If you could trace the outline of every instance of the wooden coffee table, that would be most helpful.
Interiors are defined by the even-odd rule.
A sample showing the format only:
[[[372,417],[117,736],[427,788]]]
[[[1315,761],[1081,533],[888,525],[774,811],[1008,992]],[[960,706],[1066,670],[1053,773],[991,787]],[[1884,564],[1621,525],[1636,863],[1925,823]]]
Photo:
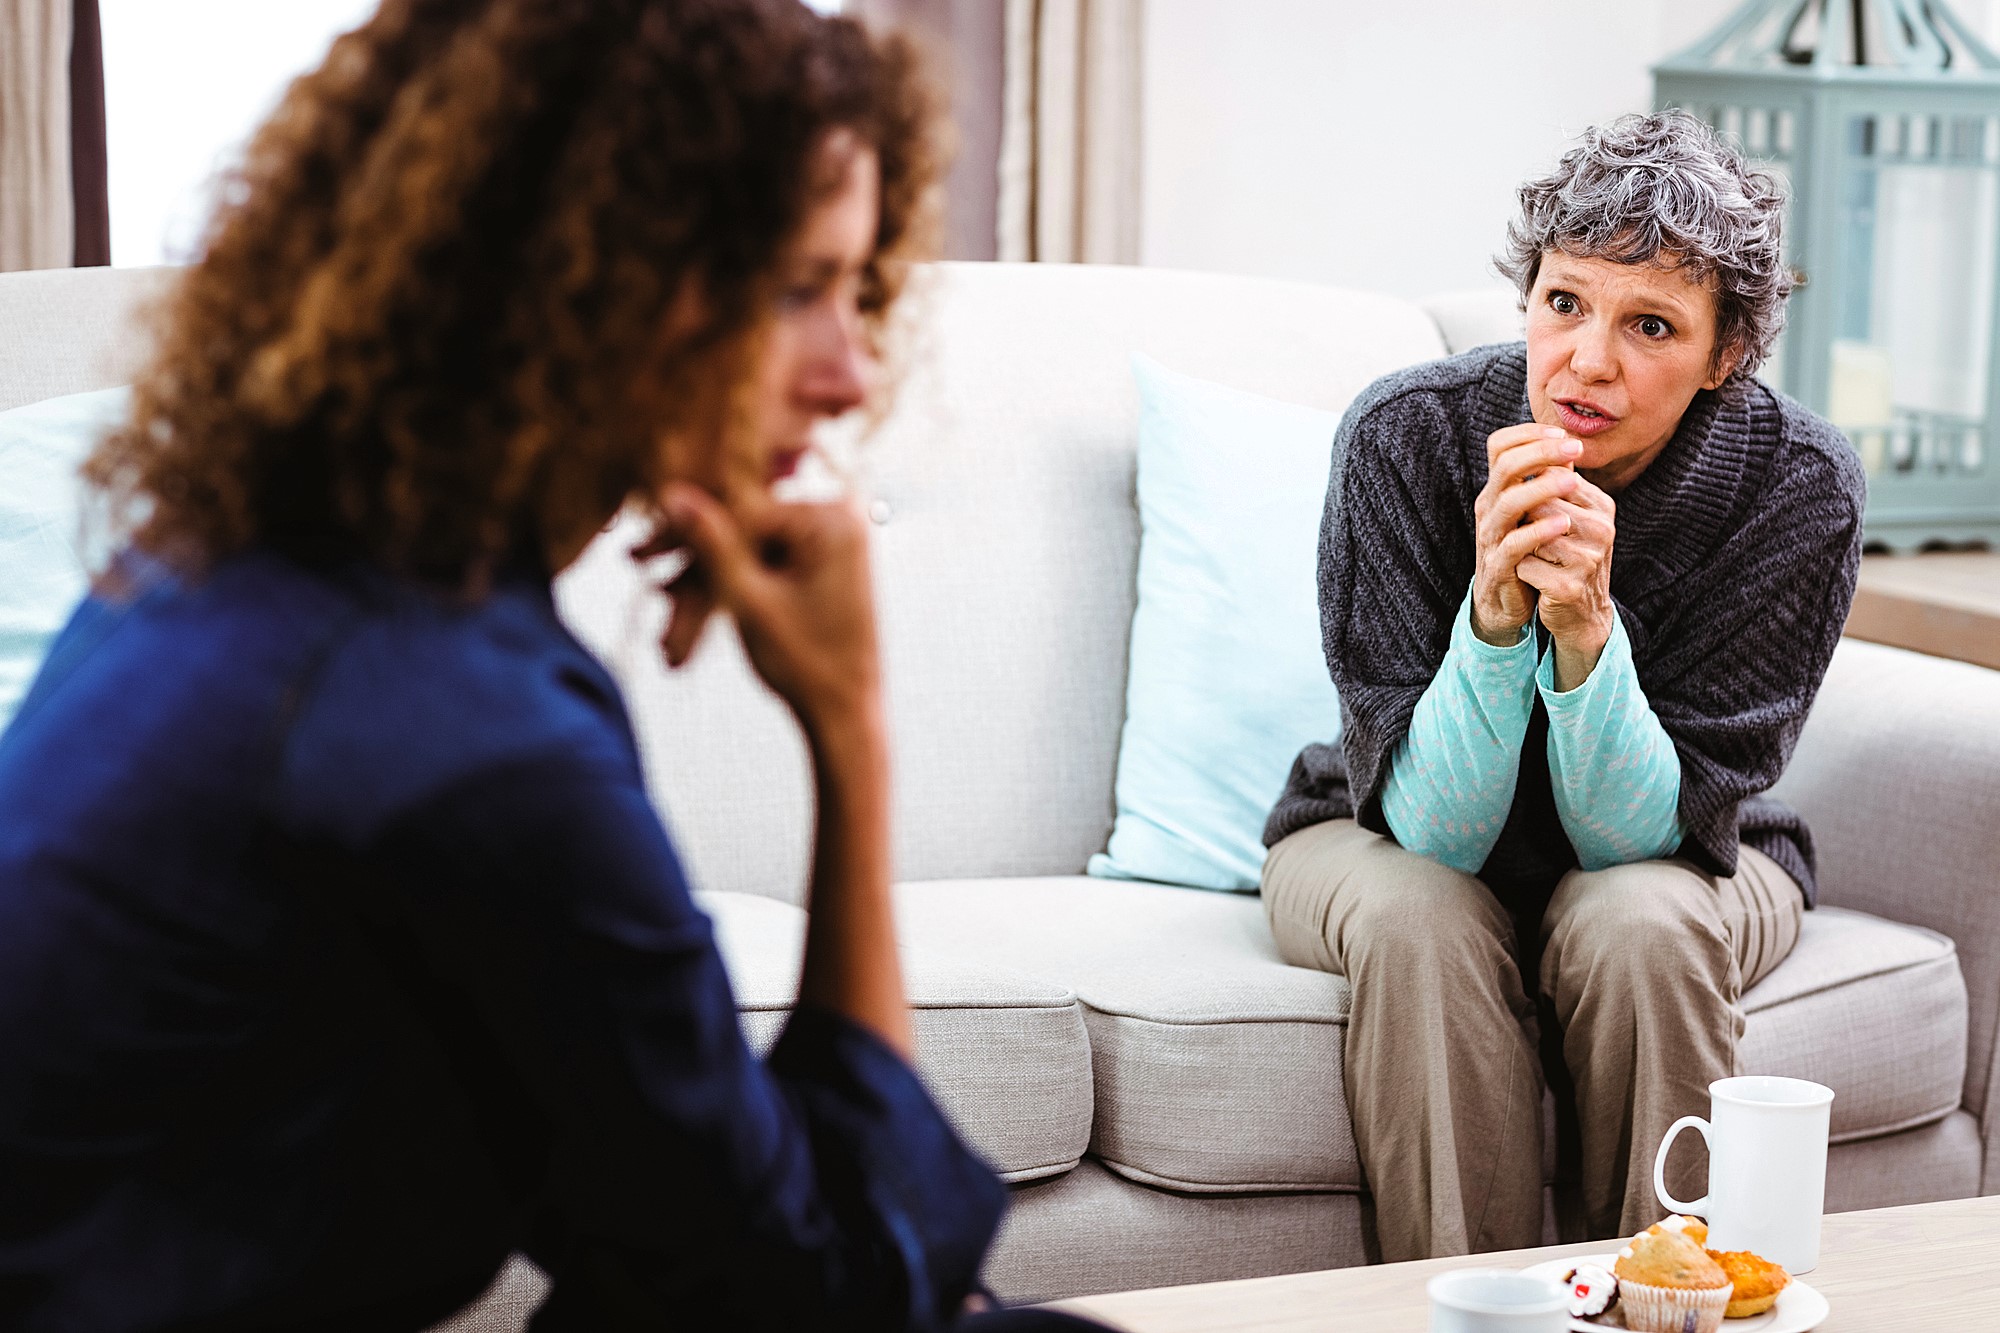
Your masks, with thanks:
[[[2000,1196],[1827,1216],[1824,1223],[1821,1264],[1805,1279],[1829,1299],[1831,1315],[1821,1328],[1829,1333],[1897,1333],[1902,1330],[2000,1330]],[[1366,1333],[1425,1329],[1428,1322],[1427,1279],[1439,1273],[1462,1267],[1523,1267],[1546,1259],[1606,1252],[1617,1247],[1601,1241],[1587,1244],[1123,1293],[1062,1302],[1055,1307],[1094,1318],[1130,1333]]]

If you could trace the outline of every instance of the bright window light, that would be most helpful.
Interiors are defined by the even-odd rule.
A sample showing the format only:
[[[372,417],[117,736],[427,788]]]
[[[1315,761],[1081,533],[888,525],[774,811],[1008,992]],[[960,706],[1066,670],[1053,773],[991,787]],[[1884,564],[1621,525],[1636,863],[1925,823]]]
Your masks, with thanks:
[[[190,259],[209,211],[215,174],[234,160],[253,130],[269,114],[292,79],[318,65],[335,35],[359,25],[375,10],[376,0],[152,0],[101,0],[106,90],[108,173],[113,263],[126,267]]]
[[[376,10],[374,0],[101,0],[106,85],[107,135],[112,261],[121,267],[181,262],[191,258],[210,210],[217,173],[231,164],[293,78],[318,66],[335,36],[361,24]],[[839,13],[843,0],[804,0],[821,13]]]

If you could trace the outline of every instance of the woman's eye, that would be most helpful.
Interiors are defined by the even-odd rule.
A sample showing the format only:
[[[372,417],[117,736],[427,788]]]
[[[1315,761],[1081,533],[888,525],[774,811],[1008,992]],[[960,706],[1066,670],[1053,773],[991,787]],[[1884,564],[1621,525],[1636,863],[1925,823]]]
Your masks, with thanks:
[[[1638,327],[1642,335],[1650,339],[1658,339],[1668,336],[1672,331],[1672,327],[1665,321],[1657,317],[1648,316],[1641,318],[1638,322]]]
[[[778,304],[781,310],[799,310],[811,305],[820,296],[820,288],[813,285],[796,285],[781,289],[778,298]]]
[[[1549,297],[1549,306],[1558,314],[1569,315],[1577,312],[1578,304],[1575,298],[1568,293],[1556,292]]]

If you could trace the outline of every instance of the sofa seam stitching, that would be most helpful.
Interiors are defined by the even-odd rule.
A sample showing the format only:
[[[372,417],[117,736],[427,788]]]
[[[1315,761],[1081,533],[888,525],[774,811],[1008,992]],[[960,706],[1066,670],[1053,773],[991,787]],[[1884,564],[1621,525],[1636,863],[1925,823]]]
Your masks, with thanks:
[[[1368,1192],[1364,1186],[1316,1183],[1251,1182],[1241,1183],[1219,1182],[1197,1182],[1152,1171],[1129,1162],[1117,1161],[1097,1152],[1092,1154],[1109,1171],[1130,1183],[1177,1190],[1206,1197],[1229,1197],[1234,1194],[1336,1194],[1361,1195]],[[1124,1174],[1128,1170],[1151,1178],[1143,1180]]]
[[[1081,1007],[1104,1016],[1169,1027],[1211,1027],[1230,1026],[1249,1023],[1262,1024],[1288,1023],[1301,1025],[1346,1027],[1349,1021],[1348,1017],[1331,1018],[1321,1015],[1286,1016],[1276,1015],[1246,1015],[1225,1017],[1175,1019],[1154,1017],[1108,1009],[1083,999]]]

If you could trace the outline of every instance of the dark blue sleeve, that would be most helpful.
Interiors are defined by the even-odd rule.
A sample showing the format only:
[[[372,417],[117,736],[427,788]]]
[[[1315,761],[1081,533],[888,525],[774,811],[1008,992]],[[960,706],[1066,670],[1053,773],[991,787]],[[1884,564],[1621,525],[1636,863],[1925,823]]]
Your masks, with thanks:
[[[386,908],[414,933],[417,948],[481,1015],[498,1052],[549,1120],[548,1206],[556,1222],[540,1258],[555,1280],[537,1329],[680,1325],[693,1311],[735,1329],[927,1329],[948,1324],[972,1287],[1005,1203],[1005,1188],[956,1136],[910,1068],[874,1036],[836,1014],[799,1010],[766,1062],[747,1049],[708,919],[693,905],[676,856],[634,770],[570,752],[486,770],[427,800],[388,830],[378,850],[395,883]]]

